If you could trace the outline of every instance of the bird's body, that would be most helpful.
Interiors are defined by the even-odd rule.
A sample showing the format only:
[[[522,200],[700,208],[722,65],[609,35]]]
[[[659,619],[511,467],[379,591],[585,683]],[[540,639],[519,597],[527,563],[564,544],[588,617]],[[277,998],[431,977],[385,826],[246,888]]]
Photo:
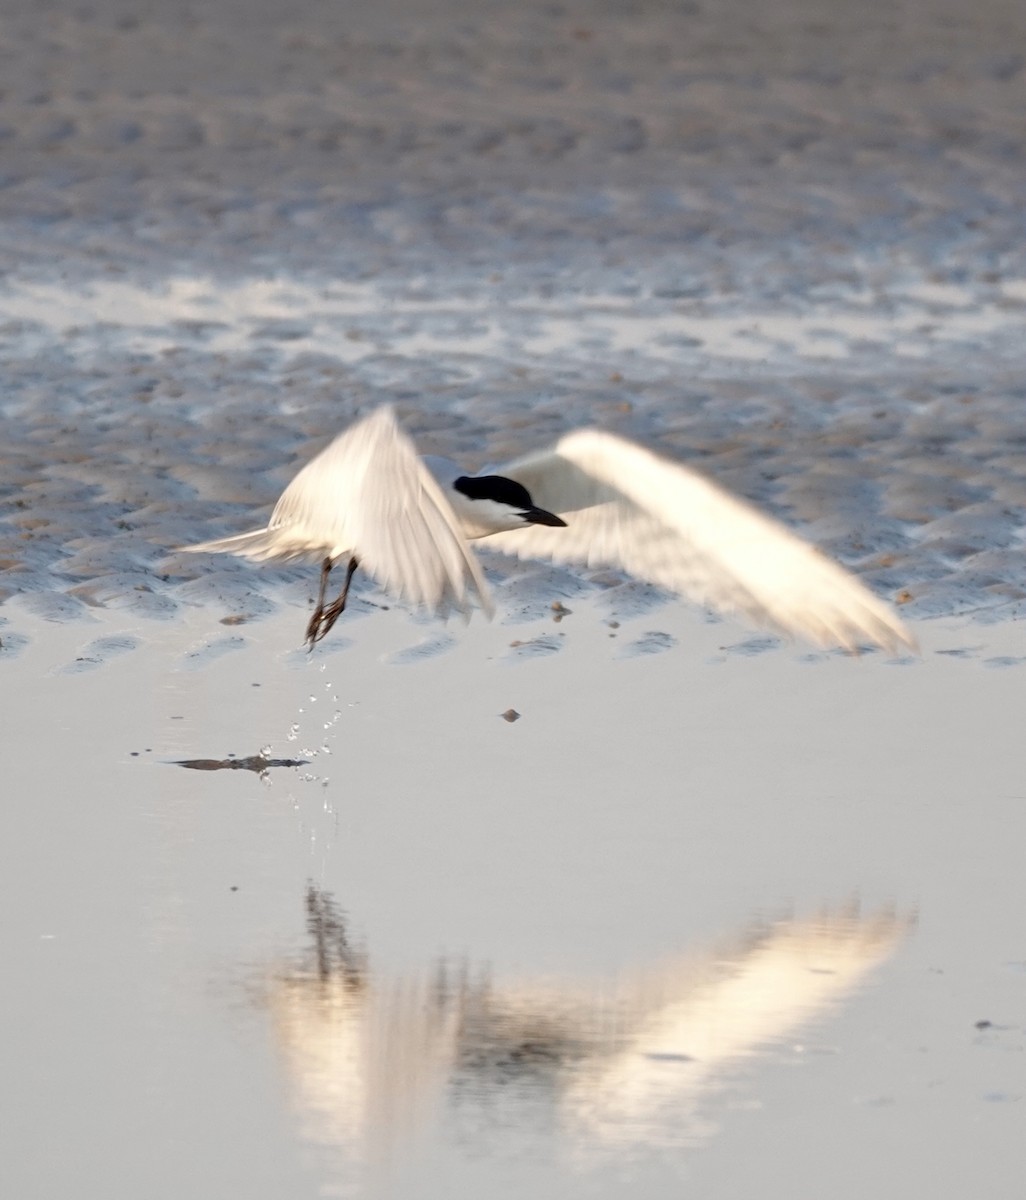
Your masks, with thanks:
[[[359,564],[388,592],[442,614],[469,611],[474,601],[491,613],[489,591],[469,541],[487,537],[494,548],[520,557],[616,568],[721,611],[741,614],[755,623],[820,644],[855,648],[866,642],[894,651],[914,647],[914,640],[891,608],[851,575],[780,524],[689,468],[611,433],[587,429],[562,436],[553,446],[510,463],[493,474],[468,476],[447,459],[421,458],[387,405],[354,423],[299,472],[280,497],[265,529],[188,547],[192,551],[232,552],[255,560],[310,560],[322,563],[321,598],[306,633],[311,646],[325,634],[343,610],[352,573]],[[324,591],[331,566],[348,561],[347,582],[338,600],[325,609]]]

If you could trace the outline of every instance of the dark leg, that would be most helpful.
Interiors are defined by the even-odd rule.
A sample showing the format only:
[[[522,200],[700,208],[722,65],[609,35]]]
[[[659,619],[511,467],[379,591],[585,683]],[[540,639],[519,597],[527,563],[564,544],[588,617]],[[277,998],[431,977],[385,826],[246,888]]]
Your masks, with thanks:
[[[319,592],[317,604],[308,624],[305,637],[311,648],[316,640],[316,634],[323,618],[326,589],[329,575],[332,568],[332,559],[327,557],[322,561]]]
[[[352,578],[358,565],[358,560],[355,556],[351,556],[348,564],[346,576],[343,587],[337,599],[327,608],[319,609],[315,615],[317,619],[316,624],[312,618],[307,633],[307,638],[311,651],[315,644],[327,634],[345,609],[348,593]],[[326,574],[321,578],[326,582]]]

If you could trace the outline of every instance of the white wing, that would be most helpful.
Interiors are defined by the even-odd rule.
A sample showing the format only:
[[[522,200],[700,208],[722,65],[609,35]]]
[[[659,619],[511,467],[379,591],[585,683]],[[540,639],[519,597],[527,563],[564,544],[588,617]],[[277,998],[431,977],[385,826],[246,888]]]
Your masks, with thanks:
[[[694,471],[611,434],[586,429],[563,437],[551,449],[504,466],[501,472],[526,486],[535,504],[563,516],[567,528],[531,526],[489,537],[489,546],[524,557],[620,568],[639,578],[680,593],[717,610],[742,614],[756,623],[824,645],[839,645],[852,649],[867,641],[894,651],[915,647],[914,639],[888,605],[875,597],[855,578],[781,525]]]
[[[410,438],[400,429],[392,409],[384,406],[347,429],[297,474],[277,502],[266,529],[187,548],[235,553],[258,561],[305,559],[313,561],[355,555],[361,565],[385,590],[414,604],[422,604],[437,612],[466,611],[475,592],[483,608],[491,613],[492,605],[480,567],[466,543],[457,518],[438,483],[422,463]]]

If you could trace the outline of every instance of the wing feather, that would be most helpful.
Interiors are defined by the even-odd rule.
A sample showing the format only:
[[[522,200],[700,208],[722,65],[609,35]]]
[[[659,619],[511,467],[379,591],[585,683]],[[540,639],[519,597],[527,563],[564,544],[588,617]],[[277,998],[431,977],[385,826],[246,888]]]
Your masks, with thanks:
[[[638,578],[679,593],[719,611],[741,614],[755,623],[823,645],[839,645],[852,649],[867,641],[892,651],[915,647],[915,641],[893,610],[850,574],[783,526],[695,471],[612,434],[587,429],[566,435],[551,450],[522,458],[502,468],[502,473],[525,485],[534,503],[565,518],[567,528],[531,526],[489,537],[489,546],[523,557],[619,568]]]
[[[488,588],[477,560],[467,545],[457,518],[442,489],[420,459],[412,441],[399,426],[392,409],[385,405],[344,431],[297,474],[276,503],[266,529],[188,548],[229,552],[258,560],[337,559],[352,554],[386,591],[413,604],[422,604],[436,612],[467,611],[474,594],[485,611],[492,611]]]

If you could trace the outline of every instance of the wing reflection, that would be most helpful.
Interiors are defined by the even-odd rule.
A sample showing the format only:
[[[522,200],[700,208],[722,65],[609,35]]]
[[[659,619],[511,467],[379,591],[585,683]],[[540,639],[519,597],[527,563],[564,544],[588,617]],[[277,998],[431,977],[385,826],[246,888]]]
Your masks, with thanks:
[[[704,1134],[695,1110],[696,1101],[721,1080],[729,1064],[756,1054],[837,1005],[891,954],[910,923],[889,912],[863,917],[855,910],[822,913],[816,920],[776,922],[723,953],[688,965],[672,964],[636,984],[624,1008],[625,1022],[619,1047],[612,1053],[590,1056],[563,1095],[563,1113],[593,1142],[624,1145],[644,1129],[644,1141],[677,1142],[687,1135],[690,1115],[692,1136]]]
[[[342,915],[329,895],[311,887],[306,902],[314,948],[309,960],[276,976],[270,983],[269,1002],[309,1141],[343,1150],[350,1162],[384,1161],[425,1133],[445,1101],[454,1119],[471,1125],[477,1138],[497,1123],[556,1127],[578,1156],[591,1157],[610,1149],[701,1141],[716,1128],[699,1113],[700,1102],[722,1083],[731,1064],[761,1051],[837,1005],[892,953],[910,924],[891,911],[864,916],[856,909],[825,912],[813,919],[773,922],[707,954],[672,960],[660,966],[599,983],[534,984],[530,981],[496,984],[487,973],[441,962],[420,977],[390,978],[372,975],[363,954],[352,948]]]

